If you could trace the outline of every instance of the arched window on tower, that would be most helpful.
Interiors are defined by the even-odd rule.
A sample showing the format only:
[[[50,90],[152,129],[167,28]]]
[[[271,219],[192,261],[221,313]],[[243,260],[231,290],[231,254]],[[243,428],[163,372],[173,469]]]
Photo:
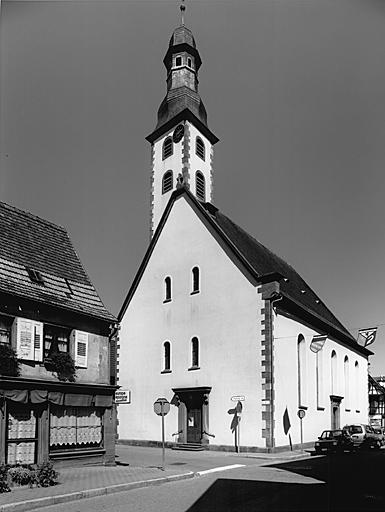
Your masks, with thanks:
[[[345,356],[344,361],[344,395],[345,409],[349,411],[350,409],[350,388],[349,367],[349,360],[348,356]]]
[[[205,145],[203,141],[200,137],[196,137],[196,154],[203,160],[205,160]]]
[[[169,170],[165,172],[162,179],[162,194],[164,194],[168,192],[173,189],[173,171],[171,170]]]
[[[182,64],[182,58],[181,56],[177,56],[175,61],[175,65],[177,66],[181,66]]]
[[[198,293],[200,290],[200,274],[199,269],[198,267],[194,267],[192,270],[192,294]]]
[[[204,202],[206,201],[205,188],[205,178],[202,172],[197,170],[196,175],[196,195],[198,199]]]
[[[337,393],[337,356],[335,351],[333,350],[331,354],[331,394],[334,395]]]
[[[171,346],[169,341],[165,341],[163,345],[164,357],[164,366],[163,371],[166,372],[171,371]]]
[[[192,358],[191,360],[192,364],[192,368],[196,368],[199,367],[199,341],[197,337],[193,337],[191,341],[191,352]]]
[[[304,335],[300,334],[297,340],[297,350],[298,372],[298,406],[301,408],[306,406],[306,378],[307,374],[306,367],[306,345]]]
[[[171,137],[167,137],[163,143],[162,158],[164,160],[171,156],[173,153],[173,144],[172,139]]]
[[[171,277],[167,276],[164,281],[164,302],[168,302],[171,301],[172,296],[171,295]]]

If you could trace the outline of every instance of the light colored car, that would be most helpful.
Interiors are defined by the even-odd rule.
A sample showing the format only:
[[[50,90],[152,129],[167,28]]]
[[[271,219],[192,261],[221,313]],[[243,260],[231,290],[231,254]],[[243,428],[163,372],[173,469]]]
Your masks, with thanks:
[[[342,428],[349,433],[356,448],[381,448],[382,444],[373,429],[370,425],[362,424],[358,424],[347,425]]]

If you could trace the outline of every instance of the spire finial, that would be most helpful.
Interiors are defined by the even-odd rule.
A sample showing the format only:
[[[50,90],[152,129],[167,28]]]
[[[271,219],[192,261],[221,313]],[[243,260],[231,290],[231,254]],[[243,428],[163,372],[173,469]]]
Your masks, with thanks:
[[[186,8],[184,2],[184,0],[181,0],[182,2],[181,6],[180,4],[181,18],[181,25],[184,26],[184,13]]]

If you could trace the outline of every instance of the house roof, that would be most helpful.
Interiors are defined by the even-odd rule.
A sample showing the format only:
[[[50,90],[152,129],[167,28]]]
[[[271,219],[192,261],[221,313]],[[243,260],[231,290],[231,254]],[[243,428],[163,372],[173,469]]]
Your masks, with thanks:
[[[173,204],[178,197],[184,195],[201,216],[202,220],[208,222],[215,230],[227,246],[255,278],[262,283],[268,276],[276,276],[273,280],[280,280],[280,292],[285,299],[286,304],[290,303],[295,305],[296,311],[302,312],[303,316],[321,325],[325,334],[333,335],[359,352],[367,356],[373,353],[358,344],[351,334],[319,298],[292,266],[276,255],[226,216],[210,203],[201,203],[187,188],[183,187],[174,191],[164,212],[144,258],[125,301],[118,316],[121,321],[133,294],[144,271],[145,267],[168,216]]]
[[[108,312],[85,271],[65,229],[62,227],[2,202],[0,202],[0,291],[13,295],[33,300],[109,321],[116,321],[115,317]],[[31,279],[29,269],[39,273],[44,283],[39,285]]]

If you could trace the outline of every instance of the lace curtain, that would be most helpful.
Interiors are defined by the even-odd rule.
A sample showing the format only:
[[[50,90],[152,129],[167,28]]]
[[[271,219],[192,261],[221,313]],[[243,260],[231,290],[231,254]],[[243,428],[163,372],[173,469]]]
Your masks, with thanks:
[[[20,439],[36,439],[36,417],[33,410],[29,409],[30,410],[20,411],[10,410],[8,414],[8,432],[7,455],[7,463],[12,465],[18,463],[31,464],[35,462],[35,449],[36,441],[8,442]]]
[[[95,445],[100,445],[102,438],[102,414],[100,410],[92,407],[56,407],[51,409],[50,422],[50,446],[62,446],[66,445],[72,448],[85,446],[90,444]]]

